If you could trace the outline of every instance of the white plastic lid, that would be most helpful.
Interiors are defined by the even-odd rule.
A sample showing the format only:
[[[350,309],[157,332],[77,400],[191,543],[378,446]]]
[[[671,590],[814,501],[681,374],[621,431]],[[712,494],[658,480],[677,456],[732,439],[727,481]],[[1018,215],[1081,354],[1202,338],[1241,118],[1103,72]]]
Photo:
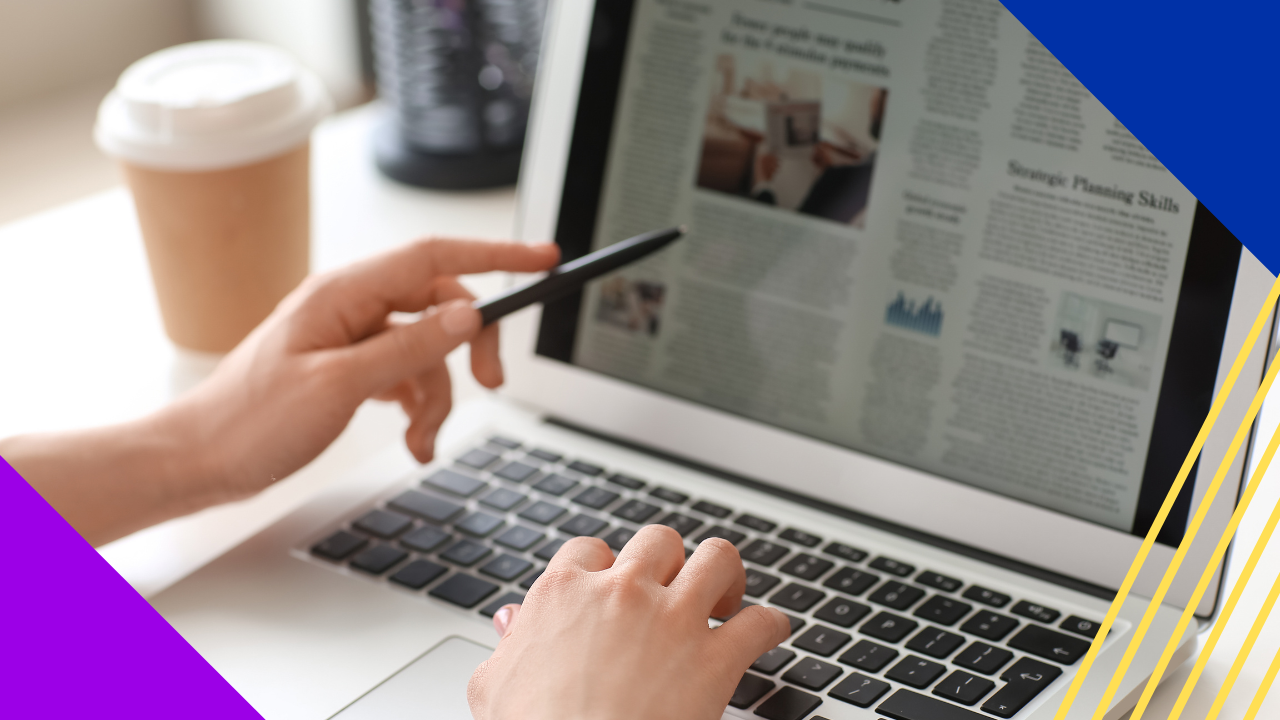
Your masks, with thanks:
[[[332,109],[332,103],[319,79],[283,51],[268,45],[249,41],[217,40],[177,45],[141,59],[126,70],[100,106],[93,137],[104,152],[133,164],[167,170],[190,171],[211,170],[240,166],[278,155],[304,142],[318,121]]]

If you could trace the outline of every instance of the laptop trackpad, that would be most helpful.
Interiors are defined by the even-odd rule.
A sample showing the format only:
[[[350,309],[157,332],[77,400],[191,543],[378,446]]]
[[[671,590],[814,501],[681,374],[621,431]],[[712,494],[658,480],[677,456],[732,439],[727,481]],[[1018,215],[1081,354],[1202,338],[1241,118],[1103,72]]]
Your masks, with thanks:
[[[471,720],[466,691],[469,680],[475,669],[492,654],[492,649],[459,637],[450,637],[380,684],[334,716],[334,720]]]

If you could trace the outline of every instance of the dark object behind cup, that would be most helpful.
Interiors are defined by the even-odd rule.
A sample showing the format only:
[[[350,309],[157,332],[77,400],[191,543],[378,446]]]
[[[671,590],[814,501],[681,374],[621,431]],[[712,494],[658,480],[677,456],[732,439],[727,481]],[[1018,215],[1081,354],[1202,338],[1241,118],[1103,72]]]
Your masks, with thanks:
[[[370,13],[379,93],[388,108],[373,137],[376,166],[390,178],[413,185],[442,189],[471,189],[509,185],[517,180],[541,38],[545,0],[371,0]]]

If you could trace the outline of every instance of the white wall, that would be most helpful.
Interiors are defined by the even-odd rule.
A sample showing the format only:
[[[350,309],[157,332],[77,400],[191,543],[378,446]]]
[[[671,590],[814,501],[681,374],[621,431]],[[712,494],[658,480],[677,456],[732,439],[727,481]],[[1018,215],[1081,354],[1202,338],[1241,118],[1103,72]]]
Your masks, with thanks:
[[[34,97],[88,82],[113,78],[132,62],[158,49],[192,39],[194,35],[193,16],[189,0],[0,0],[0,105]]]
[[[212,38],[228,37],[262,41],[284,48],[317,73],[328,88],[338,107],[348,107],[367,99],[360,67],[358,29],[355,0],[195,0],[196,28],[201,37]]]

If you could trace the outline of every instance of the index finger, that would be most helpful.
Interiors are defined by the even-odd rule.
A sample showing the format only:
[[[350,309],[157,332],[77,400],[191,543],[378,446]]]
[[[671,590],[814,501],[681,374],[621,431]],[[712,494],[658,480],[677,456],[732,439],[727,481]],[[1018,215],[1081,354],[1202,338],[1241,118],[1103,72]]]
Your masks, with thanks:
[[[499,271],[514,272],[534,272],[551,268],[559,260],[559,247],[553,244],[528,244],[509,242],[434,238],[416,242],[356,264],[345,271],[344,284],[355,286],[363,296],[380,302],[380,311],[417,312],[428,306],[433,298],[434,277]]]

